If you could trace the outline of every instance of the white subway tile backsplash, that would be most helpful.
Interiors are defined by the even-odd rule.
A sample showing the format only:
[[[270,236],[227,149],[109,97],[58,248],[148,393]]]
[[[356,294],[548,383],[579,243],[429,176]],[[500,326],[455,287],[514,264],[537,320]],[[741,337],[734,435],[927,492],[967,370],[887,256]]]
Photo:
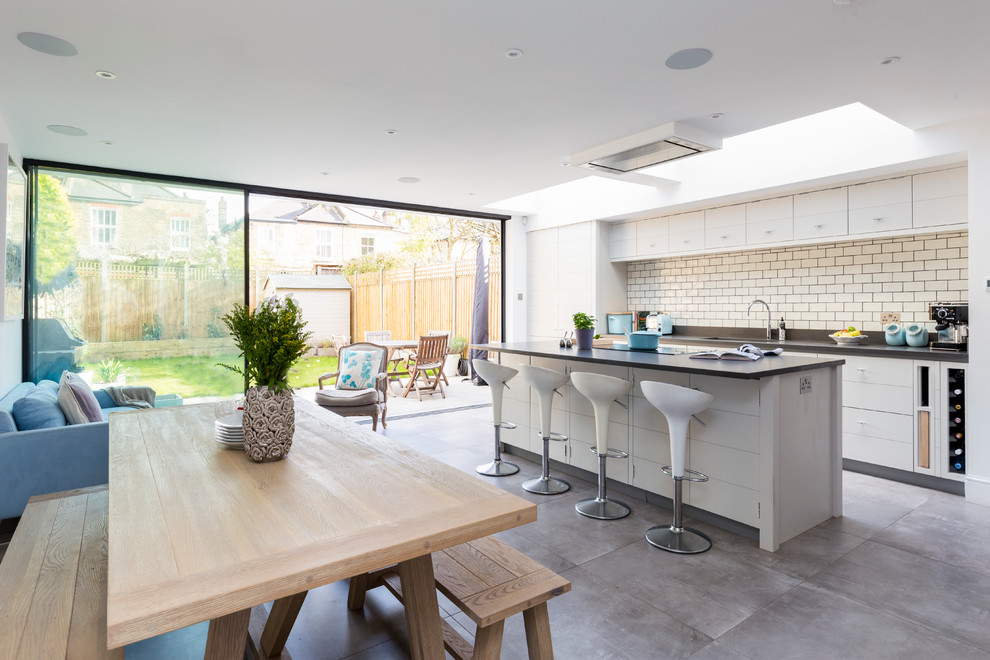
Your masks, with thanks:
[[[902,313],[902,322],[927,321],[929,304],[937,302],[967,302],[968,235],[965,231],[929,235],[840,242],[812,246],[784,247],[628,263],[628,308],[662,310],[673,316],[675,324],[712,326],[761,327],[761,321],[745,314],[749,301],[757,297],[767,300],[776,316],[783,316],[793,329],[834,329],[836,325],[851,324],[867,331],[881,332],[880,313],[887,312]]]

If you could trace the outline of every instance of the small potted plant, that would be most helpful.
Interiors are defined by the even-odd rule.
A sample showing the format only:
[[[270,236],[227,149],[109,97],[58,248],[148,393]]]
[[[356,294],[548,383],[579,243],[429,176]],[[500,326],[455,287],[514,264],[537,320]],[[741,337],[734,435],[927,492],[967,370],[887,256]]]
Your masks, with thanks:
[[[448,361],[450,370],[447,375],[466,375],[466,360],[464,357],[464,352],[468,345],[467,339],[462,336],[458,335],[450,339],[448,345],[448,355],[454,356],[458,356],[456,360],[452,359]]]
[[[251,459],[260,462],[280,460],[288,453],[294,432],[294,406],[288,380],[289,371],[294,362],[309,350],[310,333],[305,331],[306,322],[302,318],[302,310],[292,297],[280,298],[273,296],[261,301],[255,310],[235,303],[233,311],[222,318],[245,360],[244,368],[219,365],[243,375],[245,390],[243,420],[244,450]]]
[[[595,323],[595,318],[579,311],[578,313],[573,314],[572,319],[576,333],[576,345],[579,350],[588,350],[592,348]]]

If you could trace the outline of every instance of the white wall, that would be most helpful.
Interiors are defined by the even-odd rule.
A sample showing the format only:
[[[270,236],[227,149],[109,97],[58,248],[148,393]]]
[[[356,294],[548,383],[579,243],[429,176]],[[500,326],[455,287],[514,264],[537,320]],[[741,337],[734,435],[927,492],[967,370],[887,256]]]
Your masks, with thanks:
[[[0,320],[0,396],[22,380],[22,320],[5,321]],[[0,117],[0,144],[4,145],[15,162],[20,166],[22,155],[13,142],[9,131],[2,117]],[[6,217],[0,219],[0,233],[5,234],[6,230]],[[5,215],[6,203],[0,210],[0,217]],[[6,172],[6,158],[4,158],[4,172]],[[2,199],[6,200],[5,187]],[[4,175],[4,184],[7,179]]]

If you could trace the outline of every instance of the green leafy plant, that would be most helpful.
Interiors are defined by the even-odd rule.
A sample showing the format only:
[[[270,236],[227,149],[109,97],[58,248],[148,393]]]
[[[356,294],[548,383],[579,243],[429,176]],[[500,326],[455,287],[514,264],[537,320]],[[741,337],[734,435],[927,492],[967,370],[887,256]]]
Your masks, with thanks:
[[[310,333],[305,331],[306,322],[302,318],[302,310],[291,296],[280,298],[273,296],[261,301],[255,310],[242,305],[235,305],[233,310],[222,318],[242,355],[245,359],[245,369],[220,363],[217,365],[243,375],[245,391],[253,385],[264,386],[275,392],[290,390],[288,375],[293,363],[307,352]]]
[[[155,312],[152,323],[142,323],[142,339],[146,341],[157,340],[161,339],[163,331],[163,324],[159,315]]]
[[[207,324],[206,329],[208,337],[213,338],[221,338],[226,336],[227,334],[222,324],[221,309],[219,306],[212,306],[210,311],[211,319]]]
[[[579,312],[572,315],[572,319],[576,330],[583,330],[594,329],[595,325],[595,318],[584,313]]]
[[[462,354],[465,349],[467,348],[468,344],[467,340],[462,336],[458,335],[449,340],[448,347],[448,354]]]
[[[115,382],[120,375],[126,372],[126,368],[123,363],[115,358],[107,358],[96,365],[96,370],[101,382],[106,383],[110,383]]]

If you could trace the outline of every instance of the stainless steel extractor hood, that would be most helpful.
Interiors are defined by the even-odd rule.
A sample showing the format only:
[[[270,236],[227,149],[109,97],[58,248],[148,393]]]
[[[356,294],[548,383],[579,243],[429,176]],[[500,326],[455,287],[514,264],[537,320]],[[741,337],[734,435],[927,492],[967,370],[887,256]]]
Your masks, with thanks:
[[[721,138],[686,124],[675,122],[671,122],[662,126],[633,135],[572,155],[570,161],[571,165],[618,174],[634,171],[676,159],[721,148],[722,144]]]

